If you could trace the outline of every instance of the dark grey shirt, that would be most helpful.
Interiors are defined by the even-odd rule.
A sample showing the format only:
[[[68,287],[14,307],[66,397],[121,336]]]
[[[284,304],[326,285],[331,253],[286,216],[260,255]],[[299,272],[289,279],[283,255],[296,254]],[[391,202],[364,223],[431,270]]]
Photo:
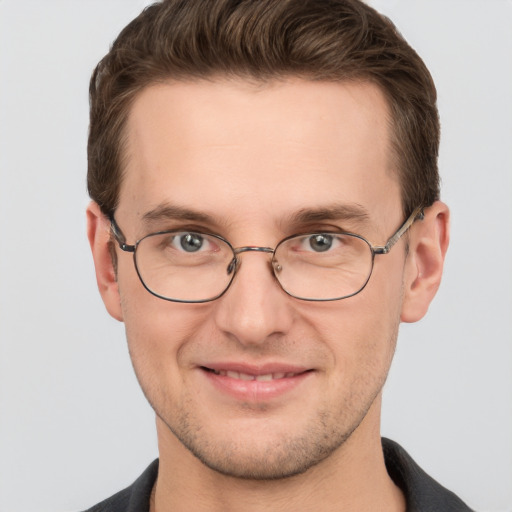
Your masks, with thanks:
[[[418,466],[401,446],[390,440],[383,438],[382,442],[387,470],[394,482],[404,493],[407,505],[407,512],[474,512],[466,505],[453,493],[443,487],[428,475]],[[149,500],[158,472],[158,459],[153,461],[140,477],[129,487],[87,510],[86,512],[149,512]]]

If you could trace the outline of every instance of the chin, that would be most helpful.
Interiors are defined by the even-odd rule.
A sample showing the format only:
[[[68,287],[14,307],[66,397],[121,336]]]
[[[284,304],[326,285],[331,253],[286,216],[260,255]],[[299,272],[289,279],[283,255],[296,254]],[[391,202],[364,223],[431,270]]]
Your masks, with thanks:
[[[250,480],[274,480],[288,478],[304,473],[330,455],[335,450],[316,447],[311,450],[311,444],[306,445],[302,442],[288,442],[282,446],[269,445],[263,449],[249,445],[242,448],[232,445],[226,450],[222,446],[214,450],[199,446],[186,446],[198,460],[210,469],[218,473],[231,477]]]
[[[181,422],[173,427],[166,422],[167,426],[182,445],[198,460],[205,466],[218,473],[235,478],[251,480],[273,480],[289,478],[306,472],[336,452],[350,436],[357,425],[344,429],[326,427],[330,422],[332,426],[332,418],[317,418],[315,425],[303,426],[300,431],[292,432],[293,425],[277,428],[273,421],[259,425],[259,429],[248,429],[244,432],[240,429],[236,435],[225,434],[231,430],[214,431],[207,426],[197,429],[191,428],[190,422]]]

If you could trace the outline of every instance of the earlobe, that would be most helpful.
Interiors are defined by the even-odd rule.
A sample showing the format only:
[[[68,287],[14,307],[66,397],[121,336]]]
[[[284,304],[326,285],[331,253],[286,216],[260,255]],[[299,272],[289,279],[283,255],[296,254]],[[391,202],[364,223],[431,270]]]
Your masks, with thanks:
[[[99,206],[95,202],[91,202],[86,210],[87,220],[87,233],[91,249],[94,262],[98,288],[102,297],[104,303],[110,315],[119,321],[123,320],[119,290],[112,258],[110,246],[111,242],[109,221],[101,211]]]
[[[425,209],[425,218],[416,222],[410,232],[409,249],[405,268],[404,289],[404,298],[402,306],[401,321],[406,322],[416,322],[424,316],[439,287],[441,281],[445,257],[449,242],[449,208],[440,201],[436,201],[433,205]]]

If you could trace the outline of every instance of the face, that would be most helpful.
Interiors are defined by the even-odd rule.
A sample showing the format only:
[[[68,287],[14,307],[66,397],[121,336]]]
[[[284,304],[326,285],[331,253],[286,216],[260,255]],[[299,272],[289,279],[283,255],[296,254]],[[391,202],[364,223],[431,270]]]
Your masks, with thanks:
[[[106,300],[112,314],[125,322],[129,349],[140,385],[159,418],[159,436],[171,444],[179,442],[207,466],[224,474],[248,478],[275,478],[300,473],[325,460],[336,457],[345,441],[358,433],[361,440],[378,430],[380,394],[393,355],[402,305],[406,253],[402,239],[388,256],[376,256],[372,277],[362,293],[340,301],[313,303],[286,296],[271,273],[268,254],[253,252],[241,254],[242,264],[228,292],[216,301],[202,304],[182,304],[162,300],[148,293],[139,281],[130,254],[117,250],[117,285]],[[222,235],[235,247],[254,245],[274,248],[280,240],[295,233],[339,229],[360,234],[376,245],[383,244],[402,222],[400,191],[391,163],[387,104],[378,88],[369,84],[315,83],[297,80],[254,85],[241,81],[159,84],[143,90],[133,105],[127,127],[126,168],[115,218],[130,245],[149,233],[169,229],[190,229]]]

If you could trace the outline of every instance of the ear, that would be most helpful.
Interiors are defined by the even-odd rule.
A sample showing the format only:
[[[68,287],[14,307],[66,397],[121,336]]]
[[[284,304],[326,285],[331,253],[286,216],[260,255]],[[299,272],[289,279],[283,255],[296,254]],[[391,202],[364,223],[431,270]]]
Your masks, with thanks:
[[[112,260],[111,249],[110,221],[106,217],[101,211],[97,203],[91,202],[86,210],[87,220],[87,233],[95,266],[97,285],[107,310],[112,317],[120,321],[123,321],[120,298],[114,265]]]
[[[449,209],[442,201],[437,201],[430,207],[425,209],[424,219],[416,221],[409,233],[409,250],[405,266],[404,297],[401,314],[401,322],[415,322],[421,319],[425,314],[440,285],[446,252],[449,244]]]

